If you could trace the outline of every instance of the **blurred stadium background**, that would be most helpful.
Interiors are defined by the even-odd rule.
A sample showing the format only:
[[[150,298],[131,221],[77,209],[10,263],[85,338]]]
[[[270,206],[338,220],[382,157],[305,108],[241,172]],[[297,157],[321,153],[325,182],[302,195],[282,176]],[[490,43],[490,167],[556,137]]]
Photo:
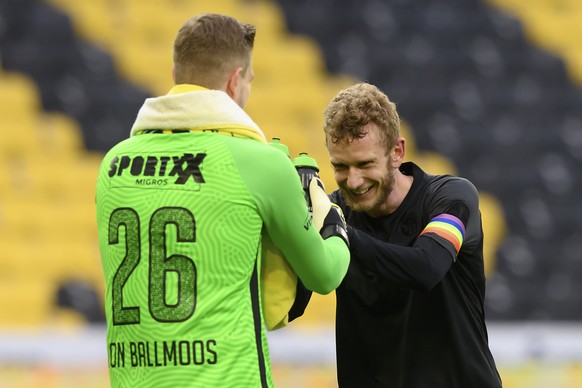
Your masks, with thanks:
[[[338,90],[360,79],[379,85],[399,106],[409,157],[431,173],[454,173],[471,179],[479,189],[484,222],[488,279],[487,308],[491,345],[507,388],[582,387],[582,169],[582,0],[89,0],[0,0],[0,276],[0,387],[108,387],[102,305],[103,284],[94,217],[94,185],[100,157],[114,144],[125,137],[144,98],[165,93],[171,86],[172,41],[180,25],[197,12],[222,12],[258,26],[254,55],[255,81],[247,110],[269,137],[280,137],[293,155],[306,151],[320,162],[322,178],[328,189],[335,188],[323,141],[321,126],[323,109]],[[315,297],[305,316],[282,331],[270,334],[275,379],[279,387],[336,387],[333,336],[334,295]]]

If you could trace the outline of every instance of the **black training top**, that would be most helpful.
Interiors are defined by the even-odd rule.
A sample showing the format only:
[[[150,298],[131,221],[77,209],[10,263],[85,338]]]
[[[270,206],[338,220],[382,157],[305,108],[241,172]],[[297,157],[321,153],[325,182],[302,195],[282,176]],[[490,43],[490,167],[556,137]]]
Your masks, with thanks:
[[[341,387],[440,388],[482,388],[501,387],[501,380],[488,345],[488,338],[484,315],[485,278],[482,249],[483,237],[477,190],[468,180],[448,175],[428,175],[412,163],[404,163],[400,169],[404,174],[414,176],[412,187],[402,203],[393,214],[376,218],[351,210],[346,204],[339,189],[329,197],[342,208],[348,224],[352,258],[348,273],[337,290],[336,335],[338,382]]]

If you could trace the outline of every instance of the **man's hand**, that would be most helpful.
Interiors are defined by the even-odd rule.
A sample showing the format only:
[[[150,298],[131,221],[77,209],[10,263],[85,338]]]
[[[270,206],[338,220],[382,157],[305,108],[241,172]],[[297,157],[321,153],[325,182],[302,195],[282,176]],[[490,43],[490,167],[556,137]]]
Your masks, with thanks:
[[[313,209],[313,223],[320,233],[323,238],[325,239],[331,236],[337,236],[342,238],[349,247],[349,241],[347,233],[347,227],[342,210],[335,204],[331,202],[324,190],[324,186],[319,178],[315,177],[311,179],[309,186],[309,191]]]

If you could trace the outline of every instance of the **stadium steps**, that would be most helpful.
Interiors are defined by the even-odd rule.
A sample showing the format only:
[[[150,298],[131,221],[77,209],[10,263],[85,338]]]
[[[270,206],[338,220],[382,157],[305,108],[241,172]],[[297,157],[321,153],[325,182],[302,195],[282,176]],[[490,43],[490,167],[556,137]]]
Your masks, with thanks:
[[[316,136],[322,136],[320,130],[323,108],[336,91],[353,81],[345,77],[330,77],[326,74],[318,48],[309,38],[287,35],[279,8],[273,2],[263,1],[250,3],[242,1],[204,2],[192,2],[180,1],[166,2],[164,12],[160,12],[160,3],[148,3],[132,0],[114,2],[104,1],[82,2],[63,0],[56,0],[48,2],[67,13],[71,18],[73,29],[82,38],[111,54],[117,71],[127,80],[148,90],[153,94],[164,94],[171,86],[171,53],[173,40],[180,25],[191,15],[201,12],[217,12],[229,14],[256,25],[259,31],[255,45],[254,65],[257,76],[253,85],[253,95],[246,110],[264,130],[268,138],[278,136],[289,146],[293,157],[305,150],[322,162],[327,156],[322,148],[323,142],[314,143],[310,132],[314,127],[317,131]],[[311,309],[314,313],[313,320],[306,316],[302,321],[329,324],[333,321],[326,317],[321,319],[317,312],[328,309],[328,302],[322,301],[319,309],[317,301]],[[332,181],[329,167],[322,164],[321,176],[325,180]],[[309,85],[308,93],[302,86]],[[314,94],[312,90],[323,91]]]
[[[171,86],[171,52],[174,37],[179,27],[191,15],[201,12],[220,12],[229,14],[256,25],[258,32],[255,45],[253,66],[257,75],[253,85],[253,95],[245,109],[261,127],[269,138],[280,137],[289,147],[293,156],[305,151],[319,160],[327,160],[326,154],[319,139],[324,107],[335,92],[351,83],[352,78],[337,76],[331,77],[327,74],[319,47],[309,38],[288,34],[280,9],[274,2],[266,1],[247,2],[243,1],[199,2],[175,1],[160,3],[144,3],[136,0],[79,2],[71,0],[54,0],[49,2],[67,12],[72,17],[74,29],[80,36],[105,49],[112,54],[119,72],[127,79],[146,88],[153,94],[164,94]],[[333,182],[331,171],[327,163],[322,163],[322,178],[327,184]],[[166,5],[160,13],[161,3]]]
[[[256,25],[258,32],[255,45],[253,66],[257,75],[253,84],[253,93],[246,110],[264,130],[268,138],[279,137],[289,147],[293,158],[301,152],[307,152],[321,162],[321,178],[330,186],[333,179],[323,144],[321,125],[325,105],[338,90],[350,84],[353,80],[346,77],[328,77],[319,49],[312,40],[304,37],[287,35],[280,9],[272,2],[262,1],[250,3],[242,1],[202,2],[167,2],[164,12],[160,12],[160,4],[130,0],[114,2],[104,1],[83,2],[64,0],[53,0],[52,4],[67,12],[71,16],[74,29],[82,37],[110,52],[121,74],[130,81],[146,88],[154,94],[164,94],[171,86],[171,53],[173,40],[180,25],[191,15],[201,12],[214,12],[225,13]],[[305,324],[332,324],[333,317],[319,312],[334,312],[328,297],[316,298],[301,322]]]
[[[480,207],[482,215],[483,228],[484,232],[487,237],[484,241],[484,250],[485,272],[487,276],[491,275],[495,268],[495,258],[497,249],[503,241],[507,228],[504,212],[500,201],[493,194],[483,191],[479,191]],[[401,134],[406,140],[406,160],[413,161],[429,174],[449,174],[458,175],[458,171],[451,159],[437,152],[428,150],[419,150],[415,140],[414,132],[409,124],[405,119],[401,119]]]
[[[580,183],[574,167],[582,154],[578,139],[582,126],[582,118],[577,107],[582,100],[580,91],[573,88],[560,59],[550,53],[529,45],[520,24],[516,19],[489,6],[482,0],[444,0],[393,2],[334,0],[316,3],[305,0],[279,0],[291,32],[309,35],[319,42],[329,71],[352,75],[376,84],[388,92],[398,106],[402,119],[413,129],[417,147],[425,153],[441,155],[454,165],[457,174],[473,181],[479,190],[485,235],[484,248],[490,291],[486,305],[493,319],[525,317],[532,312],[529,305],[519,304],[520,296],[531,296],[531,289],[519,289],[518,280],[523,274],[517,262],[508,264],[511,259],[503,253],[514,238],[539,239],[541,215],[521,214],[528,196],[543,195],[549,198],[549,213],[561,201],[572,202]],[[542,0],[529,2],[507,1],[532,11]],[[557,220],[556,227],[562,234],[571,235],[565,221]],[[556,154],[562,153],[562,162],[552,166],[542,162],[554,160]],[[554,6],[571,6],[580,2],[554,0]],[[540,284],[529,280],[539,294],[545,292]],[[547,251],[537,249],[532,256],[538,258]],[[553,23],[553,35],[562,35]],[[424,163],[421,156],[419,162],[423,167],[436,162]],[[545,247],[552,242],[544,237]],[[560,240],[559,232],[550,234]],[[503,265],[497,270],[500,259]]]
[[[512,70],[516,77],[535,79],[543,86],[544,99],[539,105],[522,114],[514,114],[522,128],[529,128],[530,134],[524,136],[522,150],[512,158],[507,156],[505,165],[514,164],[520,159],[536,160],[526,170],[510,174],[526,183],[521,194],[514,189],[509,197],[512,201],[511,218],[522,233],[515,233],[509,240],[513,246],[506,246],[500,252],[501,275],[498,282],[500,292],[493,291],[490,306],[496,314],[497,307],[508,301],[509,311],[524,310],[532,319],[577,320],[581,314],[570,306],[580,304],[580,290],[577,279],[582,271],[577,244],[581,230],[579,196],[582,180],[578,170],[581,156],[577,139],[582,131],[582,118],[580,114],[582,74],[582,23],[582,3],[577,0],[534,0],[526,2],[515,0],[487,0],[488,4],[520,20],[526,42],[551,56],[563,60],[564,74],[549,67],[542,71],[534,72],[538,61],[529,60],[526,67],[516,58],[510,63],[521,63]],[[530,297],[539,295],[533,303]]]
[[[51,2],[67,11],[73,18],[73,24],[77,32],[87,39],[103,46],[113,54],[124,76],[136,83],[145,86],[155,94],[164,94],[171,84],[168,79],[171,67],[170,54],[172,41],[178,28],[188,16],[200,12],[223,12],[256,25],[258,30],[254,54],[254,68],[257,76],[253,84],[253,93],[246,110],[263,129],[268,137],[280,137],[285,144],[289,146],[292,156],[302,152],[307,152],[319,161],[322,179],[330,191],[336,186],[323,142],[322,130],[323,111],[330,100],[337,92],[355,81],[353,77],[340,75],[330,76],[325,66],[324,58],[319,46],[313,39],[303,35],[288,35],[282,11],[275,3],[267,1],[247,2],[234,1],[189,3],[185,2],[171,2],[161,13],[158,7],[132,0],[114,2],[94,1],[85,9],[85,3],[69,0],[55,0]],[[452,162],[443,156],[433,152],[414,152],[412,137],[408,136],[409,154],[431,173],[455,172]],[[310,312],[317,312],[326,318],[313,320],[328,322],[333,313],[333,297],[316,297],[305,318],[308,322]],[[486,229],[502,224],[502,218],[495,212],[486,219]],[[94,15],[102,15],[98,27]],[[116,32],[114,39],[110,34],[113,28]],[[498,210],[494,203],[490,208]]]
[[[326,67],[330,72],[348,74],[375,83],[389,92],[391,98],[397,103],[403,123],[403,134],[407,141],[407,159],[415,161],[430,173],[453,173],[462,174],[467,170],[464,164],[456,165],[452,158],[437,148],[430,146],[425,140],[431,136],[427,131],[424,124],[417,119],[436,104],[446,104],[446,85],[441,85],[444,78],[432,71],[442,63],[433,63],[431,71],[408,62],[405,47],[416,48],[419,57],[426,55],[421,51],[433,44],[422,35],[424,27],[413,3],[392,6],[371,1],[358,4],[354,2],[331,2],[314,4],[307,1],[294,1],[280,0],[291,32],[306,34],[317,40],[325,56]],[[487,190],[481,190],[484,229],[487,235],[494,237],[485,241],[487,267],[492,269],[497,248],[502,241],[505,230],[505,216],[499,199]],[[446,58],[455,59],[460,49],[446,51]],[[444,136],[444,142],[451,144],[455,142],[455,133]],[[449,43],[454,44],[459,35],[450,32]],[[457,31],[452,23],[444,25],[443,30]],[[403,13],[397,21],[392,19],[396,17],[394,9],[401,9]],[[435,1],[432,5],[438,18],[439,1]],[[435,89],[421,88],[424,84],[439,86]],[[472,31],[471,23],[480,24],[481,20],[465,23]],[[459,4],[460,9],[470,9],[471,5]],[[385,79],[392,79],[390,84]]]
[[[42,109],[51,112],[61,112],[73,118],[80,125],[84,145],[88,150],[105,151],[122,139],[127,137],[128,130],[135,118],[135,114],[149,93],[119,78],[118,72],[109,55],[99,46],[90,44],[74,35],[70,19],[67,15],[42,0],[5,0],[0,3],[0,57],[3,70],[24,73],[31,78],[37,86]]]
[[[99,160],[83,148],[81,131],[72,119],[59,113],[47,113],[42,111],[37,89],[32,79],[18,73],[0,71],[0,124],[3,134],[0,144],[0,261],[2,290],[0,300],[0,327],[36,327],[47,324],[80,323],[83,319],[69,310],[65,311],[55,304],[58,285],[69,279],[85,281],[96,289],[102,288],[102,273],[95,238],[94,187]]]
[[[253,84],[253,93],[246,110],[264,130],[268,138],[278,136],[289,146],[292,156],[306,151],[320,162],[322,180],[330,190],[336,187],[323,142],[322,130],[323,110],[331,98],[341,89],[354,82],[354,78],[350,76],[329,76],[321,50],[314,40],[305,36],[288,34],[282,11],[274,2],[266,1],[246,2],[242,1],[200,2],[173,1],[165,3],[164,12],[160,12],[160,3],[144,3],[136,0],[79,2],[71,0],[51,0],[50,3],[71,15],[74,30],[83,38],[112,54],[115,66],[123,77],[155,94],[164,94],[171,85],[171,48],[176,31],[188,16],[200,12],[223,12],[257,25],[258,33],[254,53],[254,66],[257,76]],[[329,317],[333,310],[332,297],[316,297],[303,322],[330,322]],[[430,172],[454,171],[451,161],[435,153],[416,153],[415,158]],[[409,156],[414,148],[409,138]]]
[[[570,76],[577,84],[582,84],[582,45],[581,41],[582,33],[582,2],[575,0],[536,0],[525,2],[517,0],[488,0],[488,2],[518,17],[523,22],[526,37],[534,44],[565,59]]]

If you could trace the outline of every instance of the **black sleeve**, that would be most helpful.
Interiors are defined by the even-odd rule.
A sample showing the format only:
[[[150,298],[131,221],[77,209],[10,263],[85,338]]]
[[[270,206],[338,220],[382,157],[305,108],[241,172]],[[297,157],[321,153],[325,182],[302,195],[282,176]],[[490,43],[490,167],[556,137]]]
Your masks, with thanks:
[[[450,251],[433,239],[422,236],[418,238],[412,247],[407,247],[381,241],[363,232],[350,227],[349,232],[351,245],[350,249],[352,260],[359,262],[361,266],[374,273],[380,279],[401,287],[429,290],[439,283],[448,271],[453,262]]]
[[[291,308],[289,314],[288,321],[290,322],[299,317],[303,315],[306,308],[311,298],[312,292],[305,287],[299,278],[298,278],[296,290],[296,297],[294,303]]]

